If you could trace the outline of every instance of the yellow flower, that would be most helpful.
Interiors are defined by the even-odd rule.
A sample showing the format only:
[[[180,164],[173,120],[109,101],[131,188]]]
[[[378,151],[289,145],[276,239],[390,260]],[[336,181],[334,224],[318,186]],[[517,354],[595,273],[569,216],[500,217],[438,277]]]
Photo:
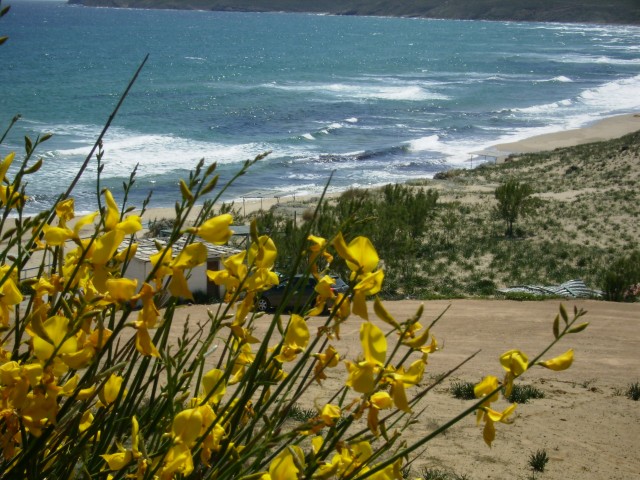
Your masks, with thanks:
[[[487,406],[499,399],[499,391],[497,391],[499,384],[498,379],[494,376],[488,375],[483,380],[474,386],[474,393],[476,398],[481,398],[486,397],[486,399],[482,405]]]
[[[257,242],[252,242],[248,251],[247,258],[249,267],[270,269],[274,266],[277,255],[277,249],[272,239],[266,235],[263,235],[259,237]]]
[[[549,360],[537,362],[537,364],[549,369],[556,371],[561,371],[569,368],[573,361],[574,353],[573,349],[570,349],[563,354],[559,356]]]
[[[352,309],[353,313],[368,321],[368,311],[366,305],[366,296],[375,295],[381,290],[384,277],[384,273],[382,270],[378,270],[373,273],[365,273],[361,278],[354,288],[354,292],[352,301],[353,305]]]
[[[160,353],[154,345],[148,330],[146,326],[138,323],[136,330],[136,343],[135,341],[136,350],[145,356],[152,356],[158,358],[160,357]]]
[[[379,435],[378,429],[379,421],[379,410],[392,408],[393,401],[389,393],[382,391],[373,394],[369,399],[369,410],[367,420],[367,425],[372,433],[377,436]]]
[[[134,415],[132,418],[131,449],[125,449],[120,445],[118,445],[118,452],[113,454],[104,454],[100,456],[108,463],[110,470],[120,470],[128,466],[133,461],[140,457],[141,455],[139,451],[139,428],[138,421]]]
[[[223,262],[224,269],[217,271],[207,270],[206,273],[207,277],[217,285],[222,285],[225,287],[227,295],[232,295],[237,289],[242,281],[247,275],[248,270],[244,260],[246,255],[246,251],[242,251],[227,258]]]
[[[411,412],[406,395],[406,388],[416,385],[421,381],[424,373],[424,362],[421,360],[415,360],[410,366],[405,374],[403,366],[396,371],[387,376],[387,380],[391,385],[391,394],[394,403],[397,408],[408,413]]]
[[[98,394],[101,402],[104,406],[108,406],[115,402],[118,397],[122,388],[124,378],[114,374],[111,374],[109,378],[105,383],[103,387]]]
[[[173,261],[170,263],[170,267],[174,269],[191,269],[206,262],[207,260],[207,248],[201,243],[192,243],[183,248]]]
[[[510,423],[513,421],[509,417],[514,411],[517,405],[516,402],[508,407],[502,412],[495,411],[487,407],[483,407],[478,410],[477,417],[478,424],[481,420],[485,420],[485,426],[483,430],[483,438],[485,442],[490,448],[495,436],[495,422],[506,423]]]
[[[137,325],[143,325],[148,328],[152,328],[154,327],[159,316],[159,311],[153,299],[155,292],[152,287],[152,286],[145,282],[141,288],[137,297],[142,301],[142,307],[138,314],[137,321]]]
[[[10,152],[3,160],[0,164],[0,183],[4,182],[5,181],[8,170],[13,162],[15,158],[15,152]]]
[[[328,346],[324,353],[318,353],[313,355],[318,359],[314,367],[314,376],[315,380],[319,383],[328,377],[324,373],[324,369],[337,366],[340,358],[338,353],[333,346]]]
[[[56,215],[59,219],[60,225],[62,226],[66,225],[66,222],[71,220],[75,217],[74,208],[74,198],[68,198],[58,203],[55,208]]]
[[[106,281],[106,285],[109,296],[113,301],[121,303],[130,301],[134,297],[137,287],[137,279],[120,278],[118,279],[109,279]]]
[[[176,443],[182,444],[191,447],[200,434],[200,432],[202,425],[202,415],[198,409],[192,409],[186,409],[178,413],[174,418],[172,425],[172,437]]]
[[[0,326],[9,326],[9,317],[14,305],[18,304],[22,301],[23,297],[16,284],[17,276],[14,269],[11,275],[7,277],[4,283],[0,287]],[[4,277],[9,270],[9,266],[4,265],[0,267],[0,279]]]
[[[165,457],[163,467],[160,472],[160,480],[170,480],[175,478],[175,474],[179,473],[186,477],[192,473],[194,469],[193,458],[190,450],[186,445],[178,444],[170,448]]]
[[[500,357],[500,362],[503,368],[506,372],[504,381],[503,382],[505,389],[505,397],[510,396],[513,384],[513,380],[526,371],[528,367],[528,357],[523,352],[514,349],[506,352]]]
[[[360,236],[355,238],[347,245],[340,231],[332,243],[339,254],[346,262],[353,276],[358,276],[364,273],[371,273],[377,266],[379,262],[378,254],[368,238]]]
[[[126,218],[122,221],[120,221],[120,212],[113,196],[109,190],[105,188],[104,192],[106,205],[107,207],[104,219],[105,228],[107,231],[118,230],[127,235],[132,234],[142,229],[141,218],[136,215],[132,215]]]
[[[157,289],[162,288],[162,281],[165,276],[170,275],[171,279],[169,283],[169,291],[172,296],[193,299],[193,295],[189,288],[187,280],[184,273],[184,269],[190,269],[201,264],[206,262],[207,254],[205,246],[199,243],[194,243],[185,247],[175,259],[172,258],[172,248],[168,247],[151,256],[150,261],[156,270],[155,277],[156,285]]]
[[[72,354],[76,352],[78,348],[77,336],[70,335],[69,328],[69,319],[62,316],[54,316],[49,318],[42,324],[42,328],[39,332],[35,332],[33,340],[33,347],[35,356],[44,364],[54,355],[59,356],[66,354]],[[57,374],[64,373],[67,367],[56,367]]]
[[[309,262],[312,266],[314,273],[318,271],[318,266],[316,260],[321,254],[326,261],[329,265],[333,260],[333,256],[327,251],[328,243],[325,238],[320,237],[312,235],[310,235],[306,238],[312,243],[309,247],[310,255]]]
[[[91,425],[94,419],[94,417],[90,410],[85,410],[85,411],[82,416],[81,419],[79,426],[79,433],[82,433],[88,429]]]
[[[67,241],[74,237],[74,233],[71,229],[64,227],[56,227],[44,224],[43,229],[43,236],[44,240],[48,245],[53,246],[62,246]]]
[[[159,353],[151,339],[148,329],[154,327],[159,316],[159,311],[156,306],[153,299],[155,293],[151,285],[145,282],[139,292],[136,298],[142,301],[142,307],[138,314],[137,320],[134,325],[136,329],[136,348],[142,355],[149,356],[160,357]]]
[[[275,357],[276,360],[282,363],[295,360],[297,354],[305,350],[310,338],[310,334],[306,322],[303,317],[293,314],[291,317],[280,352],[280,354]]]
[[[325,404],[320,414],[320,417],[326,426],[334,426],[341,417],[341,411],[340,407],[335,405],[329,404]]]
[[[314,289],[317,294],[316,299],[316,304],[312,310],[307,313],[307,315],[312,316],[320,315],[325,309],[326,301],[329,299],[335,299],[336,296],[332,287],[335,283],[335,281],[330,275],[326,275],[319,279]]]
[[[257,268],[246,280],[244,287],[248,292],[255,292],[267,290],[273,286],[279,284],[279,279],[276,273],[266,268]]]
[[[202,385],[204,392],[204,396],[208,397],[207,402],[211,404],[218,404],[226,392],[226,386],[223,379],[224,375],[224,371],[217,369],[212,369],[202,377]]]
[[[289,446],[274,458],[269,467],[269,471],[261,476],[259,480],[295,480],[300,478],[301,471],[296,465],[304,465],[304,455],[302,449],[297,446]],[[297,456],[295,461],[293,455]]]
[[[8,205],[12,208],[24,205],[28,199],[28,197],[17,191],[16,187],[12,185],[8,186],[0,185],[0,205]]]
[[[360,339],[364,356],[364,360],[356,363],[345,361],[349,375],[346,385],[352,388],[357,392],[362,393],[370,393],[374,391],[375,387],[375,375],[384,364],[386,358],[387,344],[386,337],[379,327],[369,322],[365,322],[361,325],[360,332]]]
[[[232,385],[239,382],[242,378],[247,368],[255,360],[255,354],[252,352],[250,343],[245,343],[240,345],[236,342],[234,342],[234,364],[232,370],[232,376],[227,384]]]
[[[108,230],[113,230],[118,222],[120,218],[119,210],[114,198],[110,191],[106,188],[104,191],[105,200],[107,208],[104,220],[105,228]]]
[[[215,244],[223,244],[227,242],[233,233],[229,228],[233,220],[232,216],[229,214],[222,214],[205,221],[200,227],[194,228],[189,228],[188,231],[194,233],[208,242]]]
[[[21,412],[22,416],[22,420],[28,431],[30,431],[34,436],[39,437],[42,433],[42,429],[48,425],[56,423],[56,416],[58,412],[58,405],[56,393],[51,391],[44,391],[41,389],[33,389],[27,396]]]

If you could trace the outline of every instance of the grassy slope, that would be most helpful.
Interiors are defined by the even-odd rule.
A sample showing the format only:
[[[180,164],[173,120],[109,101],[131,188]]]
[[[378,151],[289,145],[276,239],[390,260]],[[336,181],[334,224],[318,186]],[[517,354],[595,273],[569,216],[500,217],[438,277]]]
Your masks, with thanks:
[[[599,0],[459,0],[455,1],[439,0],[407,0],[392,2],[380,0],[186,0],[69,0],[69,2],[90,5],[124,7],[190,9],[234,11],[268,11],[317,12],[350,15],[401,16],[458,19],[578,22],[640,24],[640,5],[637,0],[610,0],[606,2]]]
[[[413,189],[434,189],[440,194],[434,211],[429,212],[429,207],[408,208],[421,214],[426,226],[417,237],[413,232],[417,217],[404,214],[402,200],[381,209],[370,198],[382,200],[382,195],[375,191],[350,190],[331,202],[334,207],[326,211],[331,233],[355,210],[355,219],[365,219],[344,231],[348,239],[360,234],[370,237],[378,248],[386,270],[383,295],[388,298],[416,298],[472,296],[491,296],[501,287],[524,284],[555,285],[571,279],[583,279],[591,288],[600,288],[600,272],[614,260],[637,248],[637,240],[640,236],[640,170],[640,131],[616,140],[557,150],[546,153],[525,155],[500,165],[485,165],[475,169],[450,171],[440,180],[419,180],[409,186]],[[499,183],[510,177],[529,183],[535,191],[535,208],[532,214],[515,222],[517,238],[505,238],[505,223],[495,216],[494,190]],[[290,238],[299,237],[289,228],[286,232],[281,223],[273,225],[273,231],[283,233],[278,240],[279,250]],[[293,208],[284,203],[275,207],[267,215],[273,217],[292,215]],[[314,206],[312,202],[296,206],[298,220]],[[354,197],[369,199],[359,210],[351,208]],[[320,226],[328,221],[320,217],[313,231],[321,235],[329,235]],[[281,248],[281,258],[294,258],[295,248]],[[400,217],[408,218],[405,227],[393,220]],[[343,274],[339,261],[331,267]],[[390,218],[388,208],[395,208]]]
[[[549,153],[525,155],[501,165],[492,165],[470,170],[452,172],[448,179],[427,182],[428,187],[436,187],[441,193],[439,210],[426,241],[430,261],[419,263],[425,279],[432,287],[432,291],[446,295],[465,294],[490,294],[494,287],[518,284],[554,284],[579,277],[593,287],[598,287],[600,270],[614,259],[637,247],[637,239],[640,235],[640,174],[637,167],[640,157],[640,131],[617,140],[557,150]],[[533,214],[518,221],[516,226],[521,235],[517,240],[503,237],[504,225],[492,214],[495,203],[493,191],[500,182],[509,176],[531,184],[536,192],[537,206]]]

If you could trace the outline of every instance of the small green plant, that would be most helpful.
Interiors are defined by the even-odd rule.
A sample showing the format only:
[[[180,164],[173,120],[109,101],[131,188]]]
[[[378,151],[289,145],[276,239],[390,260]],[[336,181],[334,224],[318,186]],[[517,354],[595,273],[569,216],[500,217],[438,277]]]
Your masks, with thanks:
[[[511,394],[508,398],[509,401],[520,404],[528,403],[530,399],[539,399],[544,398],[544,392],[541,390],[531,385],[524,385],[514,384]]]
[[[291,406],[287,413],[288,418],[303,423],[307,422],[312,419],[318,416],[318,412],[313,409],[308,409],[302,408],[298,403],[291,405]]]
[[[530,455],[528,463],[533,472],[543,473],[549,460],[546,450],[540,449]]]
[[[509,238],[514,236],[514,225],[519,216],[524,216],[529,213],[531,202],[530,198],[533,191],[532,187],[527,183],[522,183],[510,177],[496,188],[495,193],[495,197],[498,202],[496,209],[497,215],[507,223],[506,234]]]
[[[421,480],[468,480],[470,478],[463,474],[462,475],[435,468],[423,468],[421,474]]]
[[[548,296],[538,295],[526,292],[508,292],[503,295],[506,300],[519,301],[540,301],[548,299]]]
[[[636,401],[640,400],[640,385],[639,381],[634,383],[630,384],[626,392],[626,396],[632,400]]]
[[[474,383],[466,381],[457,381],[453,382],[450,388],[450,391],[455,398],[465,400],[472,400],[476,398],[474,391]]]
[[[640,295],[640,252],[636,251],[630,254],[615,260],[601,273],[601,285],[606,300],[622,302],[634,302]]]

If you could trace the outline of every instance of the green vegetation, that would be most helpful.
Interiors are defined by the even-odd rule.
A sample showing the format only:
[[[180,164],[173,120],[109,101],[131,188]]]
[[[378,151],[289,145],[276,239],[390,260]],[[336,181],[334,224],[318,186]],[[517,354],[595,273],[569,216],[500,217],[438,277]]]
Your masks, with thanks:
[[[293,267],[294,252],[304,243],[309,227],[322,236],[339,226],[349,235],[367,235],[377,245],[387,272],[382,294],[387,299],[414,298],[420,299],[494,296],[497,288],[522,284],[556,285],[572,279],[581,279],[591,288],[603,288],[603,272],[635,250],[639,236],[640,173],[635,166],[640,155],[640,132],[615,140],[511,158],[506,163],[441,175],[441,180],[424,180],[413,184],[388,186],[380,190],[349,190],[336,198],[324,200],[315,216],[294,215],[284,202],[269,211],[253,214],[260,226],[278,239],[281,252],[278,270],[287,274]],[[493,194],[499,185],[512,178],[536,191],[530,197],[536,214],[519,218],[513,232],[520,234],[516,239],[504,237],[504,224],[495,220],[496,201]],[[331,267],[336,273],[347,275],[345,264],[336,258]],[[514,294],[506,297],[522,301],[537,298],[527,294]],[[316,207],[310,203],[297,208],[313,213]],[[625,281],[625,288],[635,283]]]
[[[634,383],[630,384],[626,392],[626,396],[632,400],[636,401],[640,400],[640,385],[639,381]]]
[[[640,251],[636,251],[615,260],[607,267],[602,274],[601,283],[605,298],[612,301],[627,302],[635,302],[640,295]]]
[[[400,2],[382,2],[378,0],[321,0],[302,2],[298,0],[69,0],[69,3],[99,6],[149,8],[191,9],[229,11],[274,11],[324,13],[343,15],[396,16],[436,18],[444,19],[540,21],[636,24],[640,23],[640,7],[635,0],[611,0],[604,2],[597,0],[539,0],[535,2],[528,0],[458,0],[454,2],[443,0],[404,0]]]
[[[474,391],[475,384],[471,382],[465,381],[457,381],[453,382],[450,388],[450,391],[455,398],[463,400],[472,400],[476,398]]]
[[[460,475],[449,471],[436,468],[424,468],[421,473],[419,479],[424,480],[467,480],[470,478],[465,475]]]
[[[527,215],[530,210],[532,190],[531,186],[525,183],[521,183],[514,178],[508,178],[497,187],[494,193],[496,199],[498,203],[496,207],[496,213],[498,217],[505,221],[507,226],[505,234],[509,237],[514,237],[514,225],[518,217]]]
[[[511,393],[508,398],[509,402],[514,402],[520,404],[524,404],[528,403],[530,399],[539,399],[544,398],[545,395],[543,391],[531,385],[522,385],[518,384],[513,386]]]
[[[549,460],[546,450],[542,449],[535,452],[531,454],[529,460],[529,465],[533,472],[543,473]]]

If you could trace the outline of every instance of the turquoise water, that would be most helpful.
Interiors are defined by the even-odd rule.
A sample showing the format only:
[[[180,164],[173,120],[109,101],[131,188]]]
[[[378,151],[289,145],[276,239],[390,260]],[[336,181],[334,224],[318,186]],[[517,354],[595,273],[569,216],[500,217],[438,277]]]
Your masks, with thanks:
[[[0,125],[2,129],[17,112],[23,117],[0,150],[21,148],[23,136],[53,131],[54,137],[42,147],[45,166],[29,186],[32,210],[48,204],[57,192],[63,190],[88,152],[137,66],[148,52],[150,58],[105,140],[103,183],[117,190],[135,165],[139,164],[134,203],[154,189],[153,206],[172,206],[178,195],[177,183],[200,158],[217,163],[225,179],[245,160],[267,150],[274,152],[231,188],[228,199],[244,195],[307,194],[320,191],[333,171],[332,190],[370,186],[434,175],[439,170],[468,164],[469,152],[557,129],[578,127],[610,115],[637,111],[640,107],[640,27],[323,16],[308,15],[102,9],[68,5],[60,2],[13,2],[11,12],[0,21],[0,32],[11,39],[0,48],[1,68]],[[75,190],[79,210],[95,208],[95,166]]]

